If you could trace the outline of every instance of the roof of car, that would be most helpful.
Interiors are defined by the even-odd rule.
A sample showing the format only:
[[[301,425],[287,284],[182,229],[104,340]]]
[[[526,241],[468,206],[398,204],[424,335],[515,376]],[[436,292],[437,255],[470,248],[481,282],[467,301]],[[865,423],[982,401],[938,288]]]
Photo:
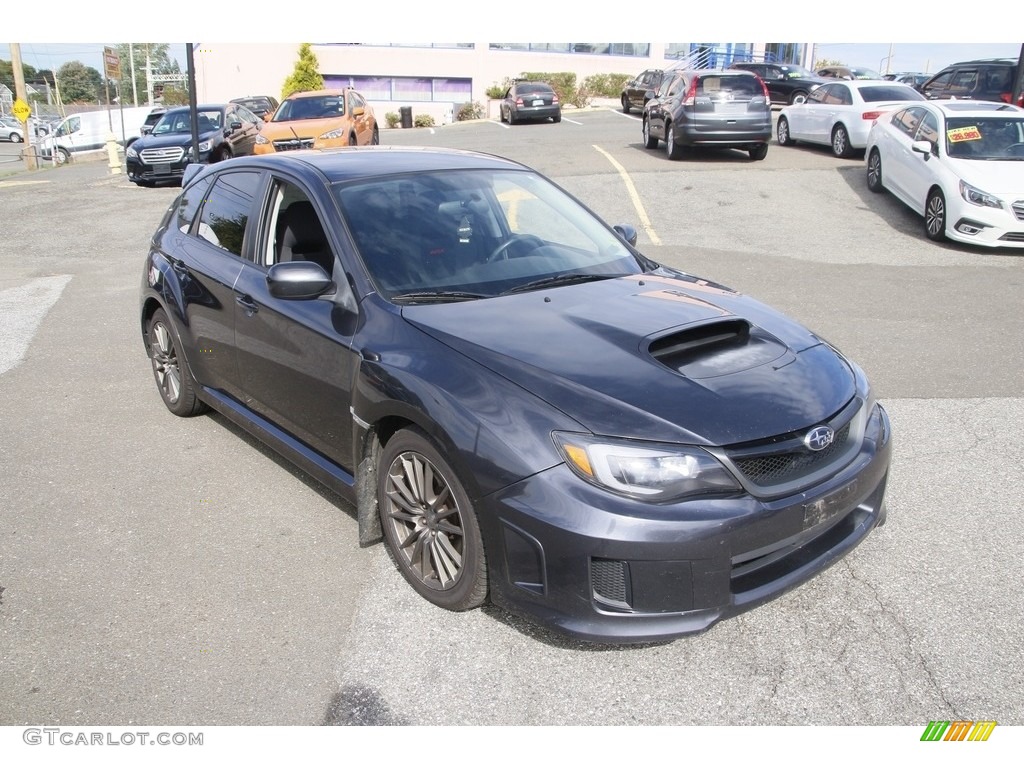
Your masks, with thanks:
[[[223,103],[215,104],[201,104],[197,105],[197,111],[205,111],[224,110],[228,105]],[[168,114],[184,112],[188,112],[190,108],[189,106],[181,106],[167,109],[164,114]]]
[[[400,146],[366,146],[316,150],[300,150],[264,155],[256,155],[236,158],[231,165],[236,169],[243,165],[254,167],[288,169],[297,174],[318,173],[330,183],[400,174],[444,170],[490,169],[495,170],[529,170],[526,166],[514,161],[494,155],[471,151],[444,148]],[[202,167],[214,172],[218,165]]]
[[[988,115],[993,112],[1024,113],[1024,109],[1007,103],[1000,102],[973,100],[956,100],[944,101],[935,100],[927,102],[947,115],[969,116],[973,114]]]

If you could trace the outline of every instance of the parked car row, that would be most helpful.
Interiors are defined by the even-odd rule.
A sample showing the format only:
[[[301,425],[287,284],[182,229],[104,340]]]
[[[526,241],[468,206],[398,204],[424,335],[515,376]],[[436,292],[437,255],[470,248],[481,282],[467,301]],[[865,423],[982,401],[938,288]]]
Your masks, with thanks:
[[[153,108],[140,130],[143,135],[130,143],[126,150],[126,165],[129,179],[140,186],[152,186],[158,183],[180,182],[188,165],[193,162],[216,163],[232,157],[279,152],[303,148],[321,148],[379,144],[379,133],[373,109],[353,88],[295,93],[279,105],[272,97],[245,97],[223,104],[204,104],[197,107],[198,157],[192,153],[192,111],[187,107]],[[246,107],[250,103],[263,110],[267,120]]]

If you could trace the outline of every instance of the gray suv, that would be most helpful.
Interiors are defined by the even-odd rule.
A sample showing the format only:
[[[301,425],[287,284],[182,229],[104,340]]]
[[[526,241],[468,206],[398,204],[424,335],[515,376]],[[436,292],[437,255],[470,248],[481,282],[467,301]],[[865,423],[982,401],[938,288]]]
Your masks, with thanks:
[[[660,141],[664,141],[667,155],[672,160],[680,159],[686,147],[699,146],[742,149],[748,152],[752,160],[765,160],[772,133],[771,100],[766,84],[755,74],[738,70],[688,70],[671,73],[671,77],[666,77],[657,95],[645,105],[642,124],[644,146],[649,149],[656,149]]]

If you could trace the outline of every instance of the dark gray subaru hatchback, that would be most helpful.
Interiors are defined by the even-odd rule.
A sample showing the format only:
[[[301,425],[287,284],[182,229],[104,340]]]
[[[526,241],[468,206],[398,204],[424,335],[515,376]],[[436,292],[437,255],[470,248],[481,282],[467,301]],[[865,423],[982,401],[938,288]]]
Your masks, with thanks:
[[[576,637],[599,642],[645,642],[697,632],[801,585],[848,553],[885,519],[883,502],[892,446],[889,421],[860,368],[812,332],[768,307],[721,285],[655,263],[637,250],[635,229],[608,226],[576,199],[529,167],[497,157],[450,150],[373,147],[238,158],[192,172],[153,236],[142,273],[139,327],[163,404],[180,417],[214,408],[356,505],[361,545],[383,540],[400,573],[425,599],[450,610],[468,610],[488,601]]]

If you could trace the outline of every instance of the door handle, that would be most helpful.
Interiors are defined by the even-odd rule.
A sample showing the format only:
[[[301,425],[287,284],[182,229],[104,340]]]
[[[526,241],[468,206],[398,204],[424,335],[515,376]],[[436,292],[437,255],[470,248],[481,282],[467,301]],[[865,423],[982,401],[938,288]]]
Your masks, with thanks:
[[[250,296],[247,295],[243,296],[236,296],[235,299],[236,303],[244,309],[248,316],[251,316],[256,313],[259,309],[258,305],[252,300]]]

